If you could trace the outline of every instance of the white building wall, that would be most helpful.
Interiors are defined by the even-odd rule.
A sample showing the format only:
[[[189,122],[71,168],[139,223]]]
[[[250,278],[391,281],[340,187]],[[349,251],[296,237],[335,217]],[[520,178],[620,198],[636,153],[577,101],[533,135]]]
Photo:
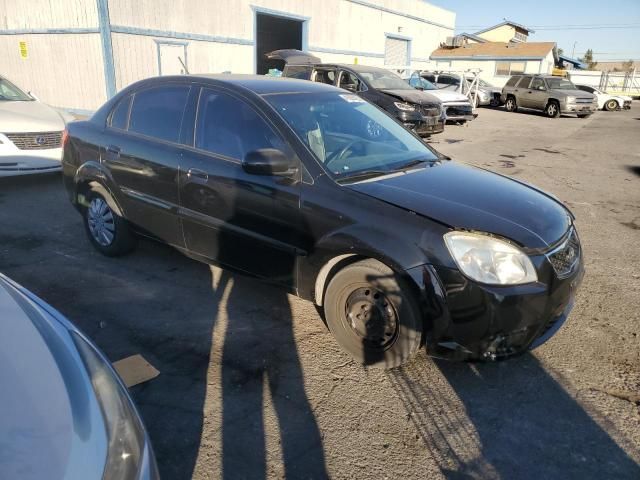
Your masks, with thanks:
[[[25,90],[33,92],[39,99],[54,106],[83,110],[93,109],[106,100],[105,78],[100,41],[96,0],[67,0],[53,2],[49,0],[29,0],[28,5],[14,0],[0,0],[0,74],[5,76]],[[20,42],[27,42],[27,59],[20,56]],[[64,29],[66,33],[43,33],[52,29]]]
[[[255,73],[255,10],[261,10],[305,21],[302,46],[326,61],[384,66],[385,35],[390,34],[410,40],[410,57],[414,68],[426,68],[431,52],[453,32],[455,17],[454,13],[418,0],[58,0],[30,0],[28,7],[14,0],[0,0],[0,62],[2,73],[27,90],[32,90],[43,100],[56,106],[93,110],[106,100],[109,85],[108,78],[112,78],[116,91],[133,82],[159,73],[158,41],[186,43],[186,61],[190,73]],[[106,30],[100,33],[101,19],[99,7],[102,2],[108,8],[110,36]],[[18,41],[28,41],[29,59],[22,59],[19,55]],[[101,38],[110,39],[106,45],[112,49],[112,59],[103,55]]]

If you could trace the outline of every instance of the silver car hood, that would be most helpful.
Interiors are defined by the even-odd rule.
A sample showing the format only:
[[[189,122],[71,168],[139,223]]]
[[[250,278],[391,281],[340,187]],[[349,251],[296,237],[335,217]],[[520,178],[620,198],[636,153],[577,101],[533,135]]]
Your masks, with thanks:
[[[0,398],[0,479],[19,478],[23,479],[102,478],[107,451],[107,439],[100,409],[87,374],[67,329],[46,311],[0,275],[0,384],[2,391]]]
[[[455,92],[444,89],[438,89],[436,90],[424,90],[424,92],[432,95],[438,98],[441,102],[445,103],[456,102],[469,102],[469,99],[465,95]]]
[[[55,131],[62,131],[65,127],[65,123],[61,114],[53,108],[38,101],[0,101],[0,133],[40,132]]]

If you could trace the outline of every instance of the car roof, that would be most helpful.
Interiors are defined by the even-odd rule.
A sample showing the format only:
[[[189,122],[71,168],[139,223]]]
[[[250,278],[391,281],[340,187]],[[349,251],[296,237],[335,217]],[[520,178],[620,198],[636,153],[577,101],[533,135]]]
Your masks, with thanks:
[[[351,70],[357,72],[384,72],[388,73],[391,70],[384,68],[364,65],[354,64],[332,63],[323,63],[314,65],[314,67],[331,67],[342,68],[347,70]]]
[[[231,88],[235,87],[243,90],[247,90],[259,95],[279,93],[321,93],[326,92],[343,91],[335,87],[330,85],[297,79],[281,77],[275,77],[262,75],[240,74],[191,74],[187,75],[167,76],[155,77],[144,80],[139,83],[146,86],[157,85],[179,81],[184,82],[210,83],[212,85],[223,85]]]

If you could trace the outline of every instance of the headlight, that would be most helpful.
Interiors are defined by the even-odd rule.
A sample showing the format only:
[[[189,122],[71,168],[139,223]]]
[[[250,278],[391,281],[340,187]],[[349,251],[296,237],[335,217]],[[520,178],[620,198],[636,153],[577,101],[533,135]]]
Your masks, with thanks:
[[[472,279],[481,283],[495,285],[514,285],[528,283],[537,281],[537,274],[529,258],[520,249],[505,241],[481,234],[454,231],[444,235],[444,239],[448,249],[462,273]]]
[[[394,104],[399,110],[408,111],[414,111],[415,109],[415,107],[414,106],[407,103],[401,102],[394,102]]]
[[[72,333],[72,337],[89,373],[94,390],[102,411],[108,439],[108,449],[103,480],[111,480],[137,477],[144,448],[144,437],[143,428],[122,387],[115,377],[113,372],[96,350],[77,334]]]
[[[576,101],[576,97],[572,96],[567,96],[566,98],[566,102],[569,103],[574,103]]]

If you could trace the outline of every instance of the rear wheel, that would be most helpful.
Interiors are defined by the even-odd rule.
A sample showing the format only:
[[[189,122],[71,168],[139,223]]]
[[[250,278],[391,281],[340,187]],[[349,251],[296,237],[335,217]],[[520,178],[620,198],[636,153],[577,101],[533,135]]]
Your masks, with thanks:
[[[618,109],[619,107],[618,103],[616,100],[610,99],[612,100],[608,100],[605,104],[604,107],[606,111],[614,111]]]
[[[556,118],[560,116],[560,108],[558,102],[552,100],[550,101],[549,101],[544,110],[545,115],[550,118]]]
[[[129,227],[125,219],[112,210],[104,196],[96,192],[91,192],[87,199],[89,203],[84,210],[84,219],[85,229],[92,244],[99,252],[107,256],[116,256],[123,255],[134,249],[136,243],[136,239]]]
[[[506,100],[505,105],[505,109],[509,112],[516,112],[518,107],[516,101],[515,97],[511,96],[509,96]]]
[[[325,319],[330,330],[341,347],[355,359],[367,365],[383,366],[389,368],[401,365],[417,351],[421,344],[423,325],[418,304],[409,285],[395,274],[392,269],[374,259],[368,259],[347,266],[332,278],[327,289],[324,302]]]

